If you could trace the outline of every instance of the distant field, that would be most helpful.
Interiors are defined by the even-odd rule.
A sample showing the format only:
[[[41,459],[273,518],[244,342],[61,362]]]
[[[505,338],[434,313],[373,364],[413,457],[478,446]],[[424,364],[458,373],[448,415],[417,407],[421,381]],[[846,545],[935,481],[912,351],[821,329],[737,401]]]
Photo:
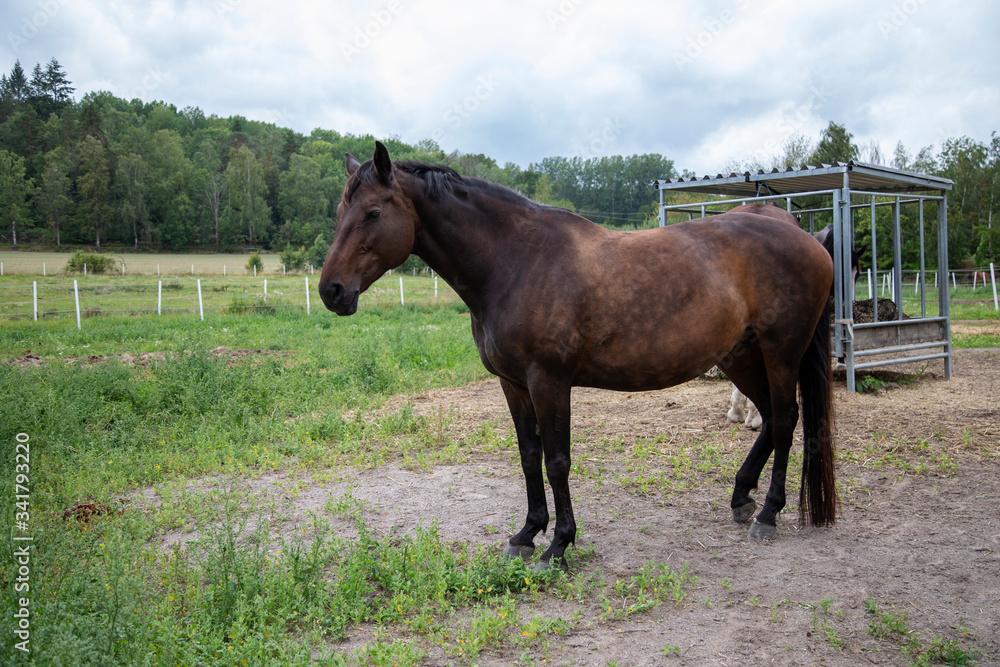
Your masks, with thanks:
[[[199,312],[198,282],[201,287],[201,308],[206,312],[244,313],[248,312],[273,313],[277,309],[306,309],[306,290],[308,281],[310,310],[323,309],[317,290],[319,276],[299,273],[282,276],[280,271],[259,276],[210,274],[154,276],[136,274],[91,276],[52,274],[46,276],[6,275],[0,281],[0,319],[33,319],[37,308],[38,318],[69,318],[75,316],[77,294],[82,317],[122,314],[138,315],[162,313]],[[445,282],[426,275],[419,276],[405,275],[402,282],[403,300],[406,304],[441,305],[458,301],[458,296]],[[400,275],[396,273],[381,277],[359,300],[360,309],[391,307],[400,304]]]
[[[193,270],[194,275],[248,275],[245,266],[250,254],[130,254],[112,253],[119,263],[117,274],[120,273],[120,264],[124,262],[126,274],[165,275],[191,275]],[[3,274],[50,275],[63,273],[71,253],[59,252],[24,252],[0,251],[0,261],[3,265]],[[275,254],[261,254],[265,274],[281,274],[282,268],[279,256]]]

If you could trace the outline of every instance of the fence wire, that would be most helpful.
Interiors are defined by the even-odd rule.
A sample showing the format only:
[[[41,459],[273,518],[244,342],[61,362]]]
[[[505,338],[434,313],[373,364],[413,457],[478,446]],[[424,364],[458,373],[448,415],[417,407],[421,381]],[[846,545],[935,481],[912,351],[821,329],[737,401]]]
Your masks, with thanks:
[[[78,295],[80,318],[108,315],[131,315],[140,316],[208,312],[240,314],[253,313],[267,314],[283,310],[315,311],[324,308],[318,294],[316,277],[297,275],[260,278],[245,277],[200,279],[201,303],[199,303],[199,279],[173,277],[157,281],[148,277],[112,278],[105,276],[86,278],[49,277],[34,281],[0,282],[0,320],[76,317]],[[359,300],[359,309],[389,307],[402,304],[425,305],[442,304],[458,301],[458,297],[444,281],[427,276],[391,276],[387,275],[375,283]]]

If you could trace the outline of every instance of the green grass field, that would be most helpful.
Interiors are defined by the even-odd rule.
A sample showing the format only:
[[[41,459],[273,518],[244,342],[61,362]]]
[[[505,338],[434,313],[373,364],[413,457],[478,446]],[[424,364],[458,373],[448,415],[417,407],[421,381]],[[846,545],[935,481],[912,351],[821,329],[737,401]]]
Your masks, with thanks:
[[[392,441],[422,441],[426,426],[412,414],[380,421],[342,419],[345,410],[365,414],[394,393],[465,383],[484,376],[462,307],[412,307],[362,311],[352,318],[308,317],[298,311],[240,315],[210,314],[202,324],[188,315],[95,318],[80,332],[63,320],[3,324],[2,353],[5,358],[30,349],[52,360],[36,368],[0,363],[0,433],[5,443],[0,511],[4,527],[25,518],[36,540],[31,559],[32,664],[102,665],[107,664],[308,664],[313,649],[329,655],[315,664],[392,664],[397,647],[375,647],[387,657],[351,657],[330,648],[352,623],[428,616],[446,618],[449,610],[511,603],[511,596],[539,584],[525,581],[524,568],[476,551],[456,552],[429,529],[408,545],[366,533],[364,515],[351,506],[330,509],[354,517],[361,540],[346,541],[321,528],[309,545],[274,531],[268,523],[250,531],[245,515],[260,511],[236,488],[195,498],[185,494],[185,481],[214,475],[237,480],[269,470],[333,470],[362,458],[393,457]],[[121,495],[150,486],[179,501],[142,512],[127,511],[87,523],[64,522],[62,512],[82,501],[115,508]],[[160,551],[154,537],[188,519],[212,528],[191,552]],[[9,640],[16,628],[14,579],[5,565],[0,600],[0,629]],[[147,368],[118,362],[82,364],[90,356],[124,351],[164,351]],[[24,505],[15,506],[15,446],[19,434],[28,439],[30,459],[20,470]],[[391,584],[407,558],[429,563],[406,589]],[[264,349],[265,353],[237,363],[209,351],[217,347]],[[23,664],[7,639],[0,646],[1,664]],[[0,540],[0,560],[11,564],[18,542]],[[469,579],[494,582],[488,595],[473,592]],[[342,585],[314,586],[319,573]],[[59,363],[59,356],[78,356],[78,363]],[[390,446],[372,451],[372,442],[383,439]],[[247,541],[235,553],[226,546]],[[434,458],[433,445],[421,454]]]
[[[279,275],[261,277],[208,275],[201,278],[186,276],[163,277],[147,276],[6,276],[0,280],[0,319],[34,319],[36,311],[39,319],[75,318],[77,295],[82,318],[123,314],[153,316],[172,313],[199,313],[198,283],[201,287],[201,308],[203,312],[272,312],[289,309],[306,311],[308,290],[309,310],[324,309],[317,293],[318,276],[305,274]],[[360,298],[359,309],[400,306],[400,277],[404,303],[440,305],[458,302],[457,294],[443,281],[426,275],[385,275]]]
[[[539,600],[562,600],[568,605],[597,602],[603,618],[616,619],[693,596],[697,583],[682,564],[651,563],[626,581],[565,577],[557,571],[536,575],[520,561],[503,561],[498,552],[443,540],[432,524],[407,537],[372,530],[370,509],[347,494],[331,500],[311,519],[308,535],[285,531],[275,502],[249,490],[243,482],[274,472],[331,481],[344,471],[393,463],[414,467],[473,461],[479,452],[517,456],[510,426],[486,424],[462,442],[443,434],[449,417],[425,418],[408,409],[381,410],[390,396],[464,384],[487,376],[471,339],[467,309],[453,295],[433,301],[431,278],[404,277],[404,292],[423,295],[398,306],[398,276],[383,278],[352,318],[337,318],[314,300],[309,316],[293,293],[306,277],[270,278],[268,301],[263,300],[262,281],[243,278],[214,293],[219,278],[205,278],[206,318],[201,322],[189,301],[157,317],[148,277],[79,279],[82,302],[101,308],[78,329],[65,304],[72,277],[45,279],[46,309],[58,311],[36,322],[3,297],[37,279],[14,275],[0,285],[0,357],[11,359],[31,352],[46,359],[40,365],[0,363],[0,466],[0,524],[11,528],[0,544],[0,563],[13,564],[22,545],[13,536],[32,535],[29,581],[5,564],[0,585],[0,665],[420,665],[433,646],[455,664],[475,664],[483,652],[503,646],[535,663],[544,660],[548,645],[573,627],[573,615],[539,618],[530,611]],[[695,480],[706,468],[733,475],[737,461],[718,462],[709,442],[687,455],[681,473]],[[22,583],[30,583],[31,655],[13,649]],[[184,547],[162,548],[159,538],[178,529],[198,535]],[[361,626],[375,628],[372,637],[354,649],[337,644]],[[120,499],[153,489],[160,504],[122,503]],[[192,280],[176,277],[173,298],[190,300]],[[636,474],[615,482],[627,488],[659,483]],[[154,352],[143,364],[125,363],[116,354]],[[585,547],[570,551],[570,560],[583,564],[590,554]],[[354,538],[334,529],[337,521],[352,524]],[[248,348],[262,351],[247,357],[230,356],[230,352]]]

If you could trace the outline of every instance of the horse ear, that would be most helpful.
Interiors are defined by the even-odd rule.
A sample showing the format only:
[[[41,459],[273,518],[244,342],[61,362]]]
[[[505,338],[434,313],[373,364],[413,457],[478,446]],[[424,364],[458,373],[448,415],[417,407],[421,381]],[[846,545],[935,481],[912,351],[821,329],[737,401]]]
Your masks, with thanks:
[[[360,163],[356,157],[349,153],[345,153],[345,165],[347,173],[349,176],[354,174],[360,166]]]
[[[386,185],[391,185],[393,181],[392,163],[387,150],[381,142],[376,141],[376,146],[372,160],[380,180]]]

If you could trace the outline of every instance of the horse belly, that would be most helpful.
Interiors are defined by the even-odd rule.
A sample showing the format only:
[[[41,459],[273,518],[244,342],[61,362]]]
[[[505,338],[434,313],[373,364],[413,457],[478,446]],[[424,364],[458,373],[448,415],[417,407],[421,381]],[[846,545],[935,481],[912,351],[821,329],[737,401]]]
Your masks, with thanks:
[[[574,378],[574,384],[623,391],[646,391],[677,385],[699,376],[725,358],[742,338],[746,327],[743,320],[720,313],[720,317],[705,317],[700,320],[685,320],[671,317],[659,320],[646,313],[644,326],[631,327],[619,324],[602,335],[595,335],[582,347]]]

